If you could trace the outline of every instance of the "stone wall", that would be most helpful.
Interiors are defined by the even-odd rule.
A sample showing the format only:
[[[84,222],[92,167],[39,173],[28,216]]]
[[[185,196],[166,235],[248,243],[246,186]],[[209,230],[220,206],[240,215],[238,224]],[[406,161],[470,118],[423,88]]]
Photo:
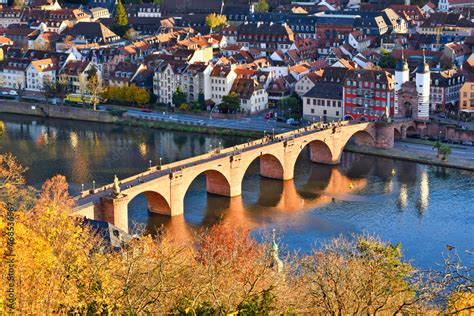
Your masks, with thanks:
[[[7,113],[22,114],[45,117],[78,120],[108,123],[113,123],[118,121],[117,117],[111,115],[105,111],[93,111],[91,110],[66,106],[49,105],[40,103],[20,102],[14,101],[2,100],[0,103],[0,112]]]
[[[447,139],[455,141],[459,141],[463,142],[467,141],[474,142],[474,130],[464,130],[453,125],[443,124],[436,122],[431,122],[427,124],[427,126],[424,135],[436,138],[440,137],[442,139]],[[441,130],[441,134],[439,133]]]

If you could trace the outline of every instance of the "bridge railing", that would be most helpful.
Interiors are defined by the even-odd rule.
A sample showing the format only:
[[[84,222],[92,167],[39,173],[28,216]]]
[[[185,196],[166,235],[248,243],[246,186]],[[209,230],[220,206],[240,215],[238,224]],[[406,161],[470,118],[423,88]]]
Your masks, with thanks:
[[[121,183],[127,183],[138,180],[140,178],[160,171],[178,169],[186,165],[196,163],[202,160],[209,159],[213,154],[226,155],[233,155],[237,154],[242,150],[249,147],[266,143],[273,143],[271,138],[262,138],[264,137],[258,139],[231,147],[223,148],[218,148],[219,152],[217,153],[216,149],[204,154],[192,157],[182,160],[152,167],[138,174],[120,180]],[[320,128],[324,124],[316,123],[309,126],[300,128],[295,130],[274,135],[277,137],[284,140],[288,138],[293,138],[297,135],[302,133]],[[113,188],[113,183],[96,188],[95,190],[90,190],[81,192],[81,195],[75,197],[76,200],[86,197],[101,191],[108,190]],[[331,123],[327,123],[328,128],[332,128],[334,126],[344,126],[349,124],[349,121],[341,121],[334,125]]]

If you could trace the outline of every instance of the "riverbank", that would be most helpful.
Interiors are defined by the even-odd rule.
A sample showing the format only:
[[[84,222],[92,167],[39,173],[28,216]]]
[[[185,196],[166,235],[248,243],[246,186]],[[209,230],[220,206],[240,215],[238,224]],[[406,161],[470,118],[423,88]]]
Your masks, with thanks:
[[[68,106],[61,106],[33,103],[2,100],[0,104],[0,113],[5,113],[60,119],[91,122],[123,125],[158,129],[162,129],[178,131],[194,133],[201,133],[214,135],[233,136],[255,138],[259,138],[263,136],[262,132],[257,131],[218,127],[213,126],[186,124],[178,122],[153,121],[115,116],[106,111],[96,111]]]
[[[372,147],[365,147],[352,144],[347,144],[344,150],[348,152],[377,156],[381,157],[397,159],[414,162],[434,165],[471,171],[474,171],[474,159],[464,159],[456,157],[452,157],[447,161],[443,161],[437,158],[434,149],[432,153],[409,150],[402,150],[399,148],[384,149]]]
[[[262,133],[257,131],[243,130],[210,126],[189,125],[180,123],[157,121],[153,121],[141,120],[129,118],[122,118],[116,122],[122,125],[141,127],[146,128],[150,128],[171,130],[184,132],[197,133],[201,133],[214,135],[231,136],[235,136],[253,138],[260,138],[264,135]]]

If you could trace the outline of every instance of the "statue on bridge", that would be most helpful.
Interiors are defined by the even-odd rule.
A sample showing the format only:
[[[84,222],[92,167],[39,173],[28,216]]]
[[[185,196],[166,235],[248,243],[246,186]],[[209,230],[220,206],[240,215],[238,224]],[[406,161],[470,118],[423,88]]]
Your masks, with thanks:
[[[115,175],[114,174],[113,190],[112,195],[113,197],[117,197],[121,195],[121,191],[119,181],[117,176]]]

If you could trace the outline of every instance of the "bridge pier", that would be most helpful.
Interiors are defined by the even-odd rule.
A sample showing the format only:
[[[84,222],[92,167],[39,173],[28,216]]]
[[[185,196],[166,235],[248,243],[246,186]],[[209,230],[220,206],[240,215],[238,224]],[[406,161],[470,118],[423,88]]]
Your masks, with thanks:
[[[112,197],[102,197],[100,202],[102,209],[102,219],[113,224],[128,234],[128,198],[126,195],[122,195],[119,197],[114,198]]]
[[[375,129],[376,135],[375,139],[376,143],[375,142],[375,147],[379,148],[383,148],[385,149],[394,147],[394,128],[393,124],[389,123],[384,123],[379,122],[375,123]]]

